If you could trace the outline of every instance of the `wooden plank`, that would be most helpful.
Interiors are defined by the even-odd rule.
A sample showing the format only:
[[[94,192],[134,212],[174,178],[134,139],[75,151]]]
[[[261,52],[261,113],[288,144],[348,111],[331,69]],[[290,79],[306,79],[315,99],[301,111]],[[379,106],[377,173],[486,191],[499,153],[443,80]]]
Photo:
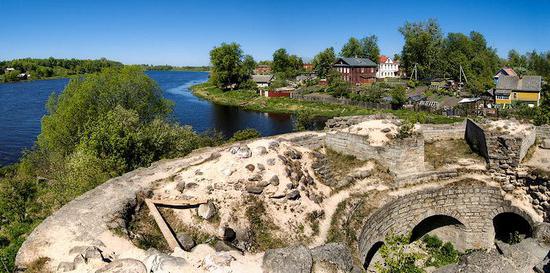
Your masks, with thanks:
[[[148,199],[151,200],[154,204],[164,206],[178,207],[182,207],[197,206],[198,205],[207,203],[207,200],[200,199],[180,200],[154,200]]]
[[[173,250],[177,247],[180,247],[179,243],[175,237],[171,230],[158,210],[154,202],[150,199],[146,199],[145,202],[149,209],[152,215],[160,230],[167,242],[170,248]]]

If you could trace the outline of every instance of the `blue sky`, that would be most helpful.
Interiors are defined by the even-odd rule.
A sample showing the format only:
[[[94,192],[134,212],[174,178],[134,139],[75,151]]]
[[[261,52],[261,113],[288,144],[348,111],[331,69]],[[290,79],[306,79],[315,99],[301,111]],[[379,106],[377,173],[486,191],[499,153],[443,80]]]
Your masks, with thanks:
[[[292,53],[309,59],[322,49],[332,46],[339,50],[350,36],[361,37],[372,34],[378,35],[382,53],[390,56],[401,51],[403,39],[397,29],[407,21],[415,21],[436,18],[440,23],[444,32],[468,32],[475,30],[484,34],[490,46],[497,48],[499,55],[505,56],[511,48],[521,51],[550,51],[550,1],[543,0],[537,1],[452,1],[448,0],[430,1],[417,0],[399,1],[286,1],[236,1],[192,0],[167,1],[81,0],[77,1],[37,0],[0,0],[0,16],[2,24],[0,35],[0,60],[28,57],[98,58],[104,57],[130,64],[144,63],[182,65],[207,65],[209,49],[223,42],[238,42],[246,53],[253,55],[256,60],[270,59],[274,50],[283,47]]]

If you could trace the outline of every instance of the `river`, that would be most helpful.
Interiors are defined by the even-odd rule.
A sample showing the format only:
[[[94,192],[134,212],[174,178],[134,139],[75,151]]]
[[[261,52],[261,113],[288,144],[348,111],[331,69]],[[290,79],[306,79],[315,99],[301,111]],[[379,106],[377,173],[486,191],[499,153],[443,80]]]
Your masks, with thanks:
[[[290,132],[294,130],[291,115],[264,113],[243,110],[237,107],[218,105],[194,96],[188,88],[193,85],[204,82],[209,78],[207,72],[161,71],[147,71],[146,74],[156,81],[163,91],[166,98],[175,102],[173,115],[179,123],[192,126],[197,132],[204,132],[210,130],[216,130],[221,132],[226,136],[231,136],[234,132],[247,128],[256,128],[263,136],[267,136]],[[68,79],[57,79],[55,80],[40,80],[24,82],[0,84],[0,166],[17,162],[24,150],[32,147],[40,130],[40,119],[46,114],[45,105],[49,95],[53,92],[61,92],[69,81]]]

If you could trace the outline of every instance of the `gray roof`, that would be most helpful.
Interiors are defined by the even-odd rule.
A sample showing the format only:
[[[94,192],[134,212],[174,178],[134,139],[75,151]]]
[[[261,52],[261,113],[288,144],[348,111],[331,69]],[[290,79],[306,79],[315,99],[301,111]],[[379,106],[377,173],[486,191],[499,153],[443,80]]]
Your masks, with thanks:
[[[340,61],[342,61],[349,66],[354,67],[377,67],[377,64],[369,59],[365,58],[345,58],[341,57],[343,58],[338,58],[336,62],[337,63]]]
[[[270,83],[272,80],[274,76],[272,75],[252,75],[252,80],[257,83]]]
[[[524,76],[522,79],[517,76],[511,76],[501,75],[498,80],[496,88],[498,90],[508,90],[527,91],[540,92],[541,88],[541,84],[542,78],[541,76]]]

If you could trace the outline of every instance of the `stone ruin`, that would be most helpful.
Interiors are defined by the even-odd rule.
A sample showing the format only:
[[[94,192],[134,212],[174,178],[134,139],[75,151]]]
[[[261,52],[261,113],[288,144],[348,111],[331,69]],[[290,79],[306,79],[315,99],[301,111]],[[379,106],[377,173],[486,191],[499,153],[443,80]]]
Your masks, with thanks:
[[[540,135],[540,129],[512,122],[466,122],[447,125],[426,124],[403,128],[403,123],[391,115],[334,118],[328,122],[325,132],[300,132],[198,150],[184,158],[161,161],[110,180],[69,203],[49,217],[30,234],[18,253],[16,262],[21,270],[40,258],[48,258],[45,268],[51,272],[151,273],[216,272],[312,272],[371,272],[373,263],[380,260],[378,252],[389,233],[410,234],[412,243],[426,234],[434,234],[454,244],[459,250],[484,249],[464,256],[460,263],[437,269],[438,273],[461,272],[544,272],[549,265],[550,229],[548,222],[548,176],[534,171],[529,158],[544,157],[546,153],[533,144]],[[144,196],[160,204],[201,198],[209,201],[188,209],[163,208],[163,216],[174,232],[180,246],[168,251],[139,248],[132,238],[146,237],[130,227],[137,217],[151,217],[140,213]],[[486,161],[481,164],[467,159],[465,163],[447,162],[443,168],[430,169],[425,152],[427,145],[451,140],[468,142]],[[344,173],[332,166],[333,160],[327,150],[353,155],[350,166],[334,165],[347,168]],[[519,244],[509,245],[499,240],[511,231],[520,233],[524,238]],[[273,249],[254,249],[257,234],[273,240]],[[199,242],[193,234],[179,231],[182,226],[209,238]],[[262,209],[249,210],[259,202]]]

